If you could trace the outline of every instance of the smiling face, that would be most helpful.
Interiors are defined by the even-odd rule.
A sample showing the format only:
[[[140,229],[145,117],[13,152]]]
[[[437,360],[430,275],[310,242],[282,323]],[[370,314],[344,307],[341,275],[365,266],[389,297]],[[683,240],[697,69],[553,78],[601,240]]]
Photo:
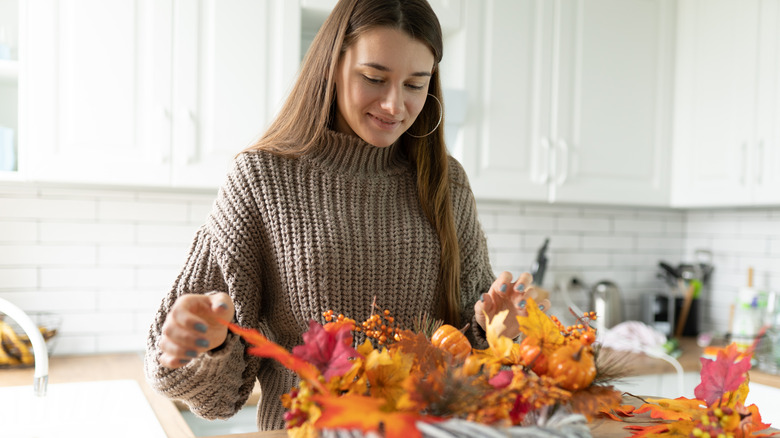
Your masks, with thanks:
[[[386,147],[394,143],[414,122],[426,102],[429,84],[434,65],[434,56],[429,47],[400,30],[386,27],[379,27],[363,33],[341,56],[336,73],[336,89],[337,111],[335,125],[336,131],[359,136],[365,141],[377,147]]]

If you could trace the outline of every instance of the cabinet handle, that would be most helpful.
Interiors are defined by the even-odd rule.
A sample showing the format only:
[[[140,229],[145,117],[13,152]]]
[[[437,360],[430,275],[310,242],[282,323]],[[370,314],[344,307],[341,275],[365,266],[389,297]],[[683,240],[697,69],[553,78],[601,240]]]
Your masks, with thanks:
[[[192,164],[196,162],[198,157],[197,137],[197,125],[198,127],[197,117],[194,110],[189,109],[185,112],[188,119],[188,123],[190,131],[190,136],[186,139],[187,155],[187,163]]]
[[[168,131],[168,136],[162,136],[162,138],[166,138],[170,139],[170,134],[172,127],[172,114],[171,109],[167,106],[161,106],[160,111],[164,121],[165,126]],[[171,145],[169,141],[161,147],[159,160],[161,165],[167,165],[170,163],[171,155]]]
[[[568,178],[569,166],[569,147],[565,140],[560,139],[557,143],[558,146],[561,151],[561,159],[562,163],[560,175],[557,175],[556,184],[560,186],[564,184]]]
[[[757,145],[757,151],[756,180],[757,184],[761,184],[763,180],[763,174],[764,166],[763,166],[765,150],[764,147],[764,139],[760,139]]]
[[[545,184],[549,183],[550,177],[550,160],[551,148],[550,141],[547,137],[543,137],[540,139],[540,143],[544,159],[542,160],[544,172],[539,175],[538,182],[540,184]]]
[[[741,150],[742,160],[741,171],[740,184],[746,185],[747,181],[747,152],[748,142],[744,140],[741,145]]]

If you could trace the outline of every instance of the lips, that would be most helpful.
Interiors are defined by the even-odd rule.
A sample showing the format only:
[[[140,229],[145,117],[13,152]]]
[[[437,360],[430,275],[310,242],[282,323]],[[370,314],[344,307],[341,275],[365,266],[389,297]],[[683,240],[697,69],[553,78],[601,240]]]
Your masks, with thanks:
[[[393,128],[400,124],[401,122],[400,120],[388,119],[377,116],[371,113],[368,113],[368,116],[374,121],[381,127],[388,129]]]

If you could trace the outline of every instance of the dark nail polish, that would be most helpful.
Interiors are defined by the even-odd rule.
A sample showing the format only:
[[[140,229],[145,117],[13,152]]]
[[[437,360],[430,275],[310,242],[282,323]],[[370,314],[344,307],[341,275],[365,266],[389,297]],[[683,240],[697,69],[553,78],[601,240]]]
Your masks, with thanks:
[[[483,302],[484,302],[485,294],[482,294],[480,297],[480,301]]]
[[[193,357],[197,357],[198,353],[196,351],[192,350],[187,350],[185,354],[190,357],[195,358]]]
[[[519,292],[524,290],[524,284],[520,283],[515,288],[515,290]]]
[[[204,333],[207,331],[207,327],[206,324],[202,323],[196,323],[194,326],[195,330],[200,331],[198,332]]]
[[[228,308],[227,304],[223,303],[220,303],[218,306],[219,308],[223,310],[227,310]]]
[[[202,339],[197,339],[195,342],[196,345],[200,347],[205,348],[209,346],[209,344],[208,340],[204,339],[200,338]]]
[[[525,309],[526,305],[526,300],[522,299],[518,304],[518,308],[521,309]]]
[[[500,291],[503,293],[505,293],[507,289],[507,285],[506,284],[502,284],[500,287]]]
[[[539,305],[539,307],[538,305],[539,309],[543,311],[544,309],[544,305]]]
[[[181,359],[178,361],[182,364],[186,364],[190,362],[190,359]]]

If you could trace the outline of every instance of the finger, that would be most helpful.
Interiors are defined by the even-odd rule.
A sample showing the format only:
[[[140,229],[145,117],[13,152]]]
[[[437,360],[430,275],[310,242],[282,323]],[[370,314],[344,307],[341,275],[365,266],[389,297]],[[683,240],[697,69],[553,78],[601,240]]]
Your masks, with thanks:
[[[178,345],[165,336],[162,336],[158,343],[158,348],[162,353],[159,360],[161,365],[171,368],[177,368],[185,365],[200,354],[195,349],[188,349]]]
[[[208,295],[210,303],[211,316],[230,322],[233,318],[235,311],[234,305],[229,295],[223,292]]]
[[[162,326],[162,333],[168,353],[175,355],[181,355],[181,349],[198,353],[206,351],[212,343],[207,337],[208,327],[205,323],[197,323],[186,326],[180,325],[176,317],[174,317],[175,307]]]
[[[211,304],[209,296],[201,295],[190,294],[180,296],[173,305],[167,319],[172,319],[177,326],[185,330],[194,330],[201,333],[205,333],[208,329],[209,322],[208,317],[211,312]]]
[[[492,285],[491,290],[502,293],[507,293],[510,289],[512,285],[512,274],[506,271],[502,271],[498,276]]]
[[[531,274],[527,272],[523,272],[518,278],[515,282],[513,286],[514,290],[520,292],[528,289],[533,283],[533,278]]]

